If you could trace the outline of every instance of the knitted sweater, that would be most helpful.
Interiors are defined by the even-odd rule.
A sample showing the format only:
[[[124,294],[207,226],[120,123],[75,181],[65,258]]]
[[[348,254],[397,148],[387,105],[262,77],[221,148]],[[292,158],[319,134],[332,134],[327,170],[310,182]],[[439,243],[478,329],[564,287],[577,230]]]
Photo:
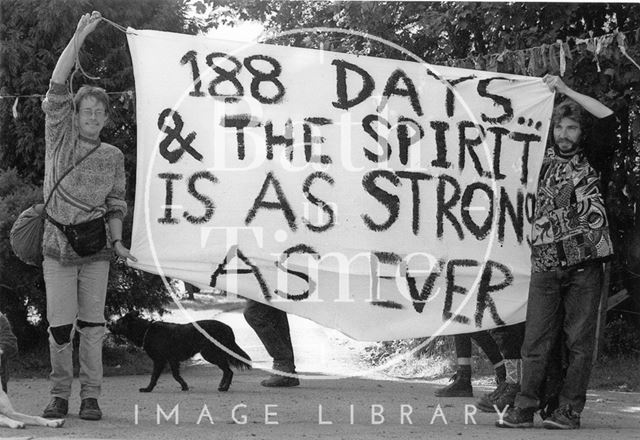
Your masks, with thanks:
[[[78,132],[74,119],[73,99],[65,85],[52,82],[42,105],[45,116],[45,138],[46,144],[44,190],[45,200],[62,174],[99,143],[100,147],[77,166],[64,178],[56,190],[47,207],[47,211],[52,218],[63,224],[78,224],[104,216],[106,220],[112,217],[123,218],[126,213],[124,156],[119,149],[109,144],[83,137]],[[107,247],[95,254],[85,257],[78,256],[69,244],[62,231],[49,222],[45,221],[43,244],[43,255],[58,260],[64,265],[76,265],[99,260],[109,260],[113,252],[108,238]]]

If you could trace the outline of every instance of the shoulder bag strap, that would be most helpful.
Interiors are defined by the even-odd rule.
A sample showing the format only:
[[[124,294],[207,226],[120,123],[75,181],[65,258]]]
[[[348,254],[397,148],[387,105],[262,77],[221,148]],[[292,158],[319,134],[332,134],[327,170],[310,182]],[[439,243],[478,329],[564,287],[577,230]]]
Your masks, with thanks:
[[[77,162],[64,172],[64,173],[58,180],[55,184],[50,193],[45,203],[43,208],[43,212],[46,213],[46,208],[50,201],[57,188],[60,184],[63,179],[76,167],[82,162],[90,155],[96,151],[101,145],[99,144],[91,150],[80,159]]]

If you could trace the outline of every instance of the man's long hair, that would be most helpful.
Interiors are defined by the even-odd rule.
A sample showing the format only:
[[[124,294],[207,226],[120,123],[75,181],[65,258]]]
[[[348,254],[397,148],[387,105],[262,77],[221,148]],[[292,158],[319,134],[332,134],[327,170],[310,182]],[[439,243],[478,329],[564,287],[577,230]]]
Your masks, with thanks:
[[[571,99],[566,99],[555,107],[553,111],[551,120],[552,128],[561,121],[565,117],[573,120],[579,123],[581,129],[584,135],[585,129],[589,126],[590,118],[589,113],[585,111],[583,107]]]
[[[554,140],[553,144],[556,154],[563,157],[569,157],[573,155],[578,151],[583,149],[583,145],[584,141],[587,136],[587,129],[592,121],[589,113],[580,105],[571,99],[567,98],[555,107],[552,114],[550,132],[550,139]],[[568,118],[576,122],[580,125],[581,133],[579,138],[571,151],[562,152],[558,147],[553,136],[553,131],[555,127],[563,118]]]

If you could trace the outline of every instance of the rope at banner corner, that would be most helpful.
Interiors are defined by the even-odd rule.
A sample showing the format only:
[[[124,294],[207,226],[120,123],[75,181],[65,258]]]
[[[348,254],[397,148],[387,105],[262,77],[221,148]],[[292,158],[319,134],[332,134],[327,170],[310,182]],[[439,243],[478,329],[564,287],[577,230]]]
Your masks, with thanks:
[[[87,78],[94,81],[100,80],[100,77],[96,76],[92,76],[87,73],[82,66],[79,57],[79,48],[76,41],[75,36],[74,37],[75,63],[75,69],[70,78],[69,87],[70,94],[73,94],[73,90],[72,86],[73,78],[78,70]],[[105,17],[101,16],[98,20],[103,21],[112,26],[116,29],[126,34],[129,33],[136,35],[135,32],[130,31],[123,26],[110,20]]]
[[[74,70],[69,79],[69,91],[73,96],[73,83],[75,74],[80,71],[82,75],[91,80],[95,81],[100,80],[100,76],[93,76],[88,74],[84,69],[81,64],[79,57],[80,48],[77,45],[76,39],[74,34],[73,42],[75,55]],[[15,98],[14,104],[12,106],[12,114],[15,120],[18,118],[18,114],[17,107],[19,98],[35,98],[44,99],[45,95],[39,94],[30,94],[28,95],[0,95],[0,99],[10,99]],[[116,29],[126,34],[130,33],[136,35],[136,33],[106,18],[101,16],[99,21],[103,21],[111,25]],[[127,91],[119,92],[107,92],[108,95],[125,95],[132,98],[133,92],[130,90]],[[75,113],[75,101],[72,101],[74,109]]]

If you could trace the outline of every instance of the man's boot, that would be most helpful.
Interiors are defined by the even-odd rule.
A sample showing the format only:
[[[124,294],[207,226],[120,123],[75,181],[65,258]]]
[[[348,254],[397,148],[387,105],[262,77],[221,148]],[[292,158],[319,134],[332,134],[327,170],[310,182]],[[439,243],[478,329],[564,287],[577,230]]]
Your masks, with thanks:
[[[261,385],[267,387],[294,387],[300,384],[298,377],[284,376],[277,374],[271,374],[270,377],[262,381],[261,380]]]
[[[497,411],[503,411],[508,405],[510,408],[514,407],[515,399],[516,395],[520,392],[520,384],[514,384],[504,381],[492,392],[482,397],[476,404],[477,408],[484,412],[495,412],[497,407]]]
[[[267,387],[294,387],[300,385],[299,379],[297,378],[294,366],[287,362],[286,366],[281,363],[274,363],[273,369],[274,373],[270,375],[270,377],[262,381],[261,380],[261,385]],[[281,372],[286,375],[277,374]]]
[[[459,368],[455,375],[452,378],[452,383],[446,387],[436,390],[435,395],[437,397],[473,397],[473,391],[471,381],[471,370],[470,366],[462,366],[470,368]]]

